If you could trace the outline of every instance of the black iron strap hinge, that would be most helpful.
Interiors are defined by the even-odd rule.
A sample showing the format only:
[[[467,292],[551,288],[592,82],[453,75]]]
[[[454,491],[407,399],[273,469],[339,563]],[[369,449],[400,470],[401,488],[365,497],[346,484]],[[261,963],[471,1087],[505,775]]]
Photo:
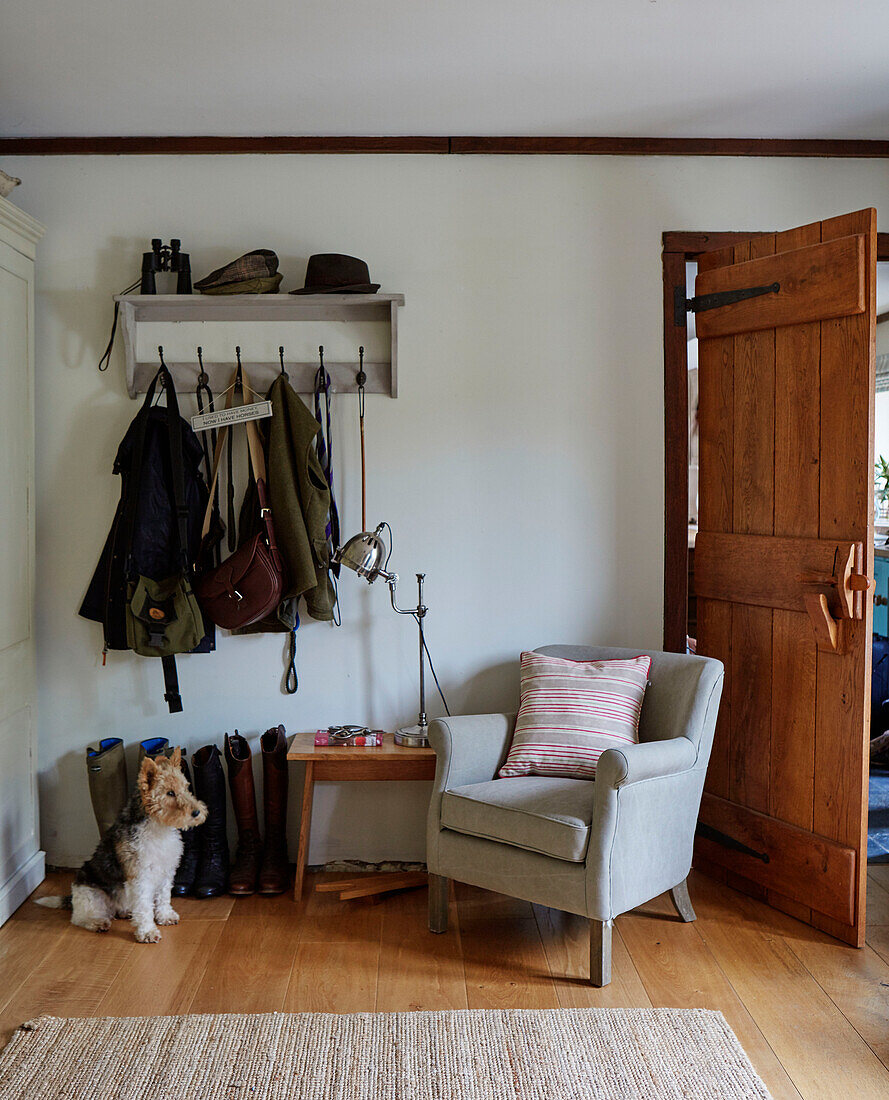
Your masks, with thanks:
[[[779,292],[780,284],[776,282],[768,285],[718,292],[697,296],[689,299],[685,297],[685,288],[677,285],[674,289],[674,325],[685,327],[687,313],[700,313],[752,298]]]
[[[761,861],[767,865],[770,861],[770,856],[766,853],[757,851],[739,840],[699,821],[696,828],[696,835],[719,844],[724,847],[752,857]]]

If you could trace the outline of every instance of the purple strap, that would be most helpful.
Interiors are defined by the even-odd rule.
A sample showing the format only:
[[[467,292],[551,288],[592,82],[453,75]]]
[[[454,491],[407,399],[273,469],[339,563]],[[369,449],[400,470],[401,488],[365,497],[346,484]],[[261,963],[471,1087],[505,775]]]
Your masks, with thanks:
[[[331,416],[330,399],[330,376],[324,367],[322,358],[322,364],[316,373],[314,391],[314,416],[321,428],[316,437],[317,455],[330,491],[330,502],[329,517],[325,532],[331,551],[340,545],[340,529],[338,511],[334,495],[332,459]],[[330,568],[335,577],[339,578],[340,568],[338,563],[331,562]],[[322,391],[325,399],[326,425],[321,413],[321,395]]]

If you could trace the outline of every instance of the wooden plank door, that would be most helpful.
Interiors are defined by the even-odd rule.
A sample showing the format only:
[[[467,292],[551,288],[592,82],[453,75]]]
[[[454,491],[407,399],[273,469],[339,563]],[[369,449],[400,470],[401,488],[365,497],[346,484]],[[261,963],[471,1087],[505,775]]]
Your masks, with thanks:
[[[765,236],[700,257],[695,296],[753,287],[780,288],[696,314],[699,357],[700,498],[695,557],[699,652],[721,658],[726,668],[725,688],[701,812],[695,865],[854,945],[863,944],[866,864],[867,761],[871,660],[872,599],[865,579],[873,576],[873,452],[876,214],[872,209]]]

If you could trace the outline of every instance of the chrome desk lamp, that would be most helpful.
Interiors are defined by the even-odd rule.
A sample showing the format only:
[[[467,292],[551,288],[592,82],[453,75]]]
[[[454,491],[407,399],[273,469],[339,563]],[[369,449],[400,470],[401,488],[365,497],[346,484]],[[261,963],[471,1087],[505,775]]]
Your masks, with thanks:
[[[395,742],[400,745],[412,747],[428,747],[428,726],[425,705],[425,658],[424,619],[428,609],[423,602],[423,586],[425,574],[416,574],[418,585],[418,604],[416,608],[403,609],[397,606],[395,597],[398,575],[385,569],[391,552],[382,538],[382,531],[388,524],[381,522],[373,532],[364,531],[349,539],[344,546],[335,550],[333,560],[350,569],[371,584],[379,577],[385,580],[389,589],[392,608],[399,614],[414,616],[419,628],[419,711],[417,724],[397,730],[394,735]]]

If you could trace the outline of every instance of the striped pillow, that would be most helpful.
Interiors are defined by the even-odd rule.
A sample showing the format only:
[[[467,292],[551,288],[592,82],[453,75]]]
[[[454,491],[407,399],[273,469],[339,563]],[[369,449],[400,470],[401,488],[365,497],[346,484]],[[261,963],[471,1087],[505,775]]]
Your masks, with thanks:
[[[521,702],[514,736],[507,759],[498,774],[502,778],[530,775],[588,779],[594,778],[599,755],[607,749],[638,742],[638,723],[651,663],[650,656],[641,656],[631,659],[581,662],[524,651],[521,656]]]

